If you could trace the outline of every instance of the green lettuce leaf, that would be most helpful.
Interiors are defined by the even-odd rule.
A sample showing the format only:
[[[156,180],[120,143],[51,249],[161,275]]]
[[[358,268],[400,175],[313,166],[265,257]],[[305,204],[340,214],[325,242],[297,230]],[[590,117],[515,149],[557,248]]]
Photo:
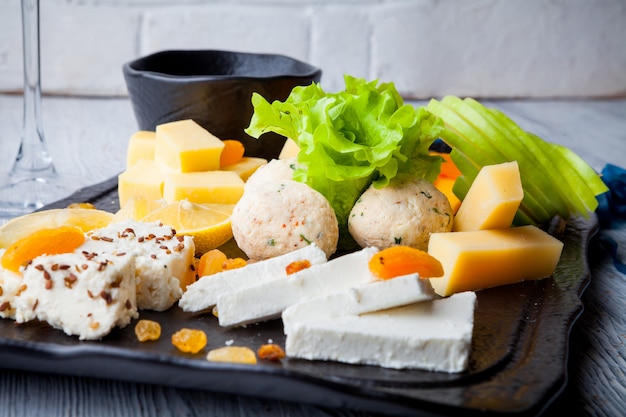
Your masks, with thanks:
[[[345,91],[334,93],[325,93],[319,84],[296,87],[284,102],[276,101],[270,103],[257,93],[253,94],[252,101],[254,112],[246,133],[255,138],[260,138],[265,132],[272,132],[293,139],[300,148],[298,159],[299,167],[294,174],[294,180],[304,182],[324,195],[334,209],[338,219],[341,239],[346,237],[348,215],[359,196],[372,184],[376,187],[385,187],[395,178],[409,175],[434,180],[440,171],[441,157],[429,155],[429,149],[443,128],[443,122],[423,107],[418,108],[404,103],[393,83],[379,83],[345,75]]]

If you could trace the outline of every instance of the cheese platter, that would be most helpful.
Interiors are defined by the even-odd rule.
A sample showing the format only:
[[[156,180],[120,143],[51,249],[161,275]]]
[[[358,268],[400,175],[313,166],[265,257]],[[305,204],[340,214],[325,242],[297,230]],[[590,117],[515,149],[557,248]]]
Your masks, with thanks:
[[[478,291],[469,367],[466,372],[452,374],[417,370],[399,370],[363,365],[351,365],[328,361],[311,361],[288,358],[277,361],[260,361],[255,365],[215,363],[207,361],[205,351],[196,354],[182,353],[174,348],[167,337],[152,343],[138,343],[131,325],[121,329],[115,329],[101,341],[80,341],[39,322],[19,324],[7,319],[0,320],[0,368],[103,378],[240,394],[388,414],[465,415],[483,415],[507,413],[513,415],[536,415],[553,401],[566,385],[569,334],[583,308],[580,298],[590,279],[587,261],[587,246],[597,227],[593,216],[591,220],[571,219],[566,223],[554,222],[550,231],[565,243],[561,259],[552,277],[538,281],[530,281]],[[235,328],[222,328],[211,313],[185,313],[177,305],[164,312],[142,311],[140,317],[161,322],[163,335],[169,335],[183,327],[203,328],[208,338],[207,349],[232,344],[250,347],[254,350],[268,342],[284,346],[285,338],[281,319]],[[45,208],[62,208],[77,202],[88,202],[103,210],[114,212],[118,208],[117,181],[117,177],[80,191]],[[238,249],[232,239],[221,248],[231,254]]]

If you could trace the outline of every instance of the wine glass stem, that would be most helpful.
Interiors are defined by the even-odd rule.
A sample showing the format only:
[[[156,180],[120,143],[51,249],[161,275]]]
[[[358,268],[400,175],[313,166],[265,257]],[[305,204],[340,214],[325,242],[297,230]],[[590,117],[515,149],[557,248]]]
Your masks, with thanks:
[[[43,131],[41,113],[40,49],[39,0],[22,0],[22,16],[24,59],[24,85],[23,134],[17,156],[9,176],[15,179],[35,179],[39,177],[47,177],[55,175],[55,170],[53,162],[47,151]]]

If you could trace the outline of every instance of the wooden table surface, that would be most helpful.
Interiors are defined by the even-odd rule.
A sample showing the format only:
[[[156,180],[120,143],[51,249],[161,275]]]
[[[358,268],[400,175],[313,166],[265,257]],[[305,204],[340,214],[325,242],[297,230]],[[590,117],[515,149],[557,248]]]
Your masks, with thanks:
[[[158,415],[167,416],[199,415],[212,416],[367,416],[365,412],[332,409],[304,404],[152,385],[68,376],[45,375],[11,370],[0,370],[0,417],[27,416],[81,416],[85,415],[148,416]],[[618,257],[626,260],[626,224],[620,221],[609,229],[602,229],[591,242],[589,253],[591,281],[582,297],[585,309],[571,332],[567,387],[545,411],[543,415],[561,415],[564,410],[570,410],[569,415],[626,416],[626,276],[617,271],[602,243],[609,236],[619,244]],[[50,152],[60,172],[78,176],[87,186],[113,177],[124,169],[127,138],[137,129],[128,99],[123,98],[107,99],[45,97],[43,106],[44,128]],[[616,100],[523,100],[483,101],[487,106],[499,108],[522,126],[549,141],[564,144],[572,149],[599,171],[608,163],[626,167],[626,99]],[[17,150],[22,118],[21,96],[0,95],[0,171],[7,172]]]

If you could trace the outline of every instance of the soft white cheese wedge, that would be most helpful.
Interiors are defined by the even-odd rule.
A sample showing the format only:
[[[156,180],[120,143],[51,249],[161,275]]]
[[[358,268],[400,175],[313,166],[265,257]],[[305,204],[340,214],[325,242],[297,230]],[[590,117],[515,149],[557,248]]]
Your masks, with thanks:
[[[453,373],[463,371],[467,369],[471,345],[476,297],[475,292],[462,292],[446,298],[423,302],[367,314],[325,318],[315,321],[306,320],[301,323],[294,322],[290,325],[286,340],[286,354],[291,357],[313,360],[326,360],[357,364],[366,364],[398,369],[412,368]]]
[[[96,229],[88,235],[85,243],[78,248],[77,252],[108,254],[129,254],[135,259],[135,273],[137,288],[137,304],[139,309],[162,311],[169,309],[181,296],[187,285],[195,279],[194,262],[195,247],[192,237],[177,235],[171,227],[158,224],[129,221],[111,224],[107,228]]]
[[[220,294],[217,301],[217,309],[220,326],[234,326],[252,323],[280,317],[281,313],[288,307],[299,302],[344,290],[352,286],[368,283],[376,279],[369,269],[368,262],[373,255],[378,252],[377,248],[368,247],[356,252],[344,255],[319,265],[313,266],[290,275],[286,275],[270,282],[260,283],[256,285]]]
[[[66,334],[77,336],[82,340],[96,340],[106,336],[115,326],[124,327],[134,318],[138,317],[136,303],[135,280],[135,264],[133,258],[128,255],[117,256],[70,253],[37,257],[23,271],[22,281],[25,287],[15,299],[15,320],[20,323],[36,319],[46,322],[56,329],[63,330]]]
[[[439,298],[436,294],[428,279],[421,279],[418,274],[409,274],[391,279],[375,281],[352,287],[342,291],[329,294],[291,305],[283,311],[282,318],[285,334],[290,333],[291,326],[305,323],[345,316],[359,315],[428,300]]]
[[[0,266],[0,317],[14,319],[15,317],[15,298],[19,293],[19,292],[25,288],[20,274],[7,270]],[[0,258],[4,254],[5,250],[0,248]]]
[[[216,274],[202,277],[197,281],[189,286],[179,301],[179,307],[188,312],[197,312],[205,310],[216,305],[220,295],[234,291],[238,291],[259,284],[273,281],[287,276],[286,267],[295,261],[308,260],[312,266],[327,262],[326,254],[317,246],[313,244],[276,257],[248,264],[242,268],[224,271]]]

